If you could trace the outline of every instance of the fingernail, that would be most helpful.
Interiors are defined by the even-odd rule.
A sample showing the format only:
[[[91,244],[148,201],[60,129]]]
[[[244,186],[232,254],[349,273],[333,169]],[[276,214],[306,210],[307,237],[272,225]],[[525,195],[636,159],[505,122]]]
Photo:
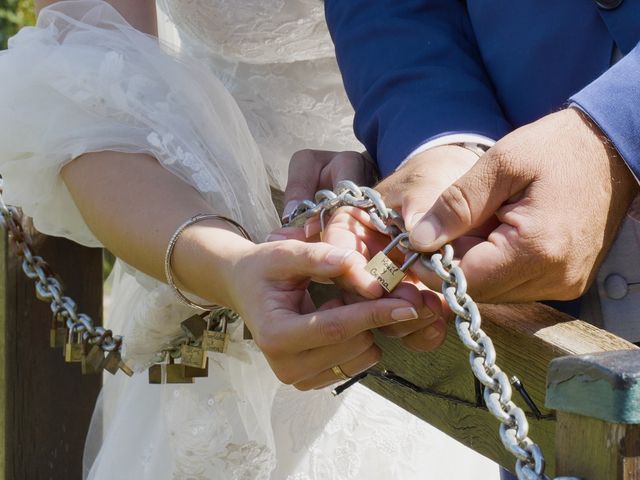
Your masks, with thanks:
[[[267,242],[272,242],[276,241],[285,240],[288,238],[286,236],[279,234],[270,234],[266,236],[264,241]]]
[[[328,264],[335,265],[339,265],[343,263],[345,259],[355,252],[354,250],[351,250],[335,248],[330,251],[327,255],[326,260]]]
[[[287,217],[294,211],[296,207],[300,202],[301,201],[296,200],[292,200],[288,202],[284,208],[283,213],[283,217]]]
[[[410,230],[423,218],[426,213],[427,212],[421,212],[413,215],[410,220],[408,224],[405,224],[406,228]]]
[[[426,217],[411,230],[410,237],[411,242],[416,248],[427,249],[432,246],[441,235],[442,228],[438,220],[435,217],[431,216],[430,217]]]
[[[392,310],[391,314],[391,318],[399,322],[413,320],[418,318],[418,315],[414,307],[403,307]]]
[[[434,325],[427,327],[424,332],[424,338],[427,340],[434,340],[440,337],[442,334],[441,330],[439,329]]]

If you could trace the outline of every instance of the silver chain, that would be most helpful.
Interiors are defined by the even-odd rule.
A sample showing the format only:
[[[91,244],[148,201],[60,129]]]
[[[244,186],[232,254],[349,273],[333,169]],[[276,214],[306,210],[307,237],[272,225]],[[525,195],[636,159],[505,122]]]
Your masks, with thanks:
[[[54,318],[64,324],[69,331],[81,336],[88,345],[97,345],[105,352],[120,352],[122,345],[122,338],[101,326],[95,326],[90,316],[83,313],[78,313],[77,305],[73,299],[64,295],[64,290],[61,283],[43,258],[34,254],[31,237],[23,227],[23,215],[19,209],[5,204],[1,196],[2,190],[0,187],[0,222],[2,226],[9,234],[10,239],[15,247],[16,253],[22,260],[22,270],[27,277],[35,282],[36,295],[39,300],[49,302]]]
[[[484,399],[488,409],[501,423],[499,431],[502,442],[506,449],[516,457],[516,474],[520,480],[551,480],[544,474],[545,462],[540,447],[528,437],[529,426],[524,411],[511,400],[512,391],[508,376],[496,365],[496,352],[491,340],[481,328],[481,318],[477,305],[466,292],[467,284],[463,271],[453,263],[453,248],[447,244],[439,253],[420,255],[420,260],[424,266],[435,272],[443,282],[442,291],[449,307],[456,316],[455,323],[459,338],[470,351],[470,361],[473,374],[485,386]],[[62,285],[43,258],[33,254],[31,238],[22,226],[23,217],[19,209],[5,204],[2,198],[0,189],[0,223],[7,230],[19,256],[22,260],[22,269],[26,276],[35,281],[36,296],[40,300],[48,302],[55,318],[63,322],[69,331],[82,335],[83,340],[91,345],[97,345],[105,352],[120,351],[122,347],[122,337],[101,326],[95,326],[90,316],[78,312],[74,300],[65,295]],[[373,223],[378,231],[393,238],[406,232],[403,220],[399,213],[387,207],[378,192],[368,187],[360,187],[349,181],[338,182],[335,191],[323,190],[316,193],[315,202],[307,201],[301,202],[293,212],[282,221],[285,226],[300,226],[308,219],[319,215],[324,228],[324,215],[342,206],[357,207],[368,212]],[[186,337],[178,337],[159,354],[175,353],[181,343],[188,343]],[[406,251],[414,252],[406,239],[399,243]],[[579,480],[572,477],[556,477],[556,480]]]
[[[499,434],[504,447],[517,458],[515,467],[518,480],[551,480],[545,473],[545,461],[540,447],[528,437],[529,424],[524,411],[511,400],[512,390],[509,378],[496,364],[496,351],[490,338],[481,328],[481,316],[477,305],[467,292],[467,281],[461,268],[453,264],[454,253],[452,245],[447,244],[438,252],[431,254],[424,253],[419,256],[421,263],[436,274],[442,281],[442,292],[449,307],[455,315],[455,325],[460,340],[469,349],[471,369],[474,375],[484,386],[484,399],[488,409],[500,423]],[[307,220],[319,215],[324,230],[324,216],[340,207],[347,206],[361,208],[367,212],[377,230],[393,239],[407,232],[400,213],[386,206],[379,192],[369,187],[360,187],[350,181],[338,182],[334,191],[320,189],[315,196],[315,201],[302,201],[291,214],[283,219],[284,226],[301,226]],[[404,234],[400,244],[405,253],[416,253]],[[556,477],[556,480],[579,480],[572,477]]]
[[[49,302],[54,319],[65,326],[68,333],[81,338],[84,343],[89,346],[96,345],[105,353],[114,352],[120,354],[122,349],[123,337],[101,326],[95,326],[90,316],[84,313],[78,313],[77,303],[70,296],[65,296],[62,284],[46,261],[41,257],[34,254],[32,238],[23,226],[24,218],[21,210],[13,206],[6,205],[2,197],[2,188],[0,180],[0,224],[8,233],[17,255],[22,261],[22,270],[27,277],[35,282],[36,297],[42,301]],[[154,362],[161,362],[169,355],[173,358],[180,358],[182,344],[197,345],[197,340],[192,339],[185,335],[181,335],[168,342],[154,357]],[[239,318],[236,313],[228,309],[220,307],[210,312],[212,321],[218,321],[223,316],[231,323]],[[121,370],[131,373],[125,365]]]

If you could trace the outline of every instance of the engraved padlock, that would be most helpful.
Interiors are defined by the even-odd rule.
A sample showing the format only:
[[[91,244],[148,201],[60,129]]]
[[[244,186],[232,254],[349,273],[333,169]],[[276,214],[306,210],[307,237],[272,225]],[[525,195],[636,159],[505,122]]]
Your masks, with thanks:
[[[228,345],[229,336],[227,332],[227,325],[228,323],[227,316],[223,314],[219,317],[219,321],[217,325],[212,324],[212,315],[208,315],[206,323],[206,328],[203,333],[202,342],[202,348],[207,351],[225,353]]]
[[[403,279],[407,271],[411,266],[419,257],[421,253],[412,253],[404,262],[400,268],[387,256],[391,251],[399,245],[401,241],[408,239],[409,233],[402,233],[394,238],[384,249],[376,254],[365,266],[365,270],[375,277],[384,289],[388,292],[392,292]]]
[[[200,347],[187,344],[182,344],[180,348],[181,362],[183,365],[199,369],[204,369],[207,367],[207,363],[208,359],[206,351]]]
[[[64,346],[64,360],[68,363],[77,363],[81,362],[85,354],[85,345],[82,332],[77,331],[72,329],[67,332],[67,340]]]

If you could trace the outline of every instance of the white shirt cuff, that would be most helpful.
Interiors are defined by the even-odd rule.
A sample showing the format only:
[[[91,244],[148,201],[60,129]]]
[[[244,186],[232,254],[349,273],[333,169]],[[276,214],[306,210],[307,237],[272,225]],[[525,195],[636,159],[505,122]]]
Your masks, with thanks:
[[[482,135],[470,133],[458,133],[456,134],[450,134],[441,136],[428,141],[418,147],[412,152],[400,163],[396,169],[396,171],[403,167],[407,161],[416,155],[433,148],[447,145],[458,144],[470,144],[487,149],[491,148],[497,141]]]

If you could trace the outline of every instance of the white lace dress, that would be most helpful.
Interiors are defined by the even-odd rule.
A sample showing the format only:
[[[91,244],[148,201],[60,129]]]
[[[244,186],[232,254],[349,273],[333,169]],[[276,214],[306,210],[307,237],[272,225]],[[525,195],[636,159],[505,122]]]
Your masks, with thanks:
[[[132,29],[110,6],[98,0],[68,0],[43,10],[37,27],[23,30],[0,57],[0,172],[4,177],[6,201],[23,207],[43,233],[68,237],[89,246],[101,246],[83,221],[59,176],[60,167],[82,153],[106,149],[153,154],[165,167],[199,190],[220,213],[237,219],[259,240],[279,223],[269,197],[268,183],[283,188],[290,154],[301,148],[358,149],[351,133],[352,112],[344,95],[319,0],[164,0],[161,6],[180,36],[179,53]],[[131,378],[107,376],[85,451],[86,477],[93,479],[253,480],[434,479],[496,478],[498,467],[363,387],[357,385],[335,399],[327,390],[302,393],[279,383],[256,347],[234,328],[228,354],[210,354],[210,376],[191,385],[149,385],[144,370],[162,344],[179,333],[179,322],[193,313],[178,304],[166,286],[117,261],[113,276],[108,326],[125,335],[126,358],[140,373]]]

